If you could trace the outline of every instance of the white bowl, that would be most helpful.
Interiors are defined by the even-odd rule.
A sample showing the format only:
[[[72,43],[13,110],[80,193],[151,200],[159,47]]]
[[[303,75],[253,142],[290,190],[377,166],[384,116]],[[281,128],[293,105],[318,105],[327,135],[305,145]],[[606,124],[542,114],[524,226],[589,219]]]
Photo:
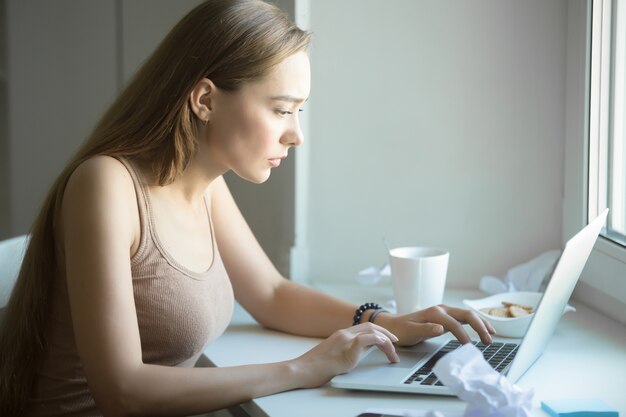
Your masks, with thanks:
[[[496,317],[479,310],[483,308],[498,307],[502,307],[502,301],[529,306],[535,310],[543,294],[539,292],[506,292],[474,300],[462,300],[465,305],[489,321],[496,331],[496,336],[519,338],[523,337],[534,314],[534,313],[521,317],[516,318]],[[576,310],[568,304],[564,309],[563,313]]]

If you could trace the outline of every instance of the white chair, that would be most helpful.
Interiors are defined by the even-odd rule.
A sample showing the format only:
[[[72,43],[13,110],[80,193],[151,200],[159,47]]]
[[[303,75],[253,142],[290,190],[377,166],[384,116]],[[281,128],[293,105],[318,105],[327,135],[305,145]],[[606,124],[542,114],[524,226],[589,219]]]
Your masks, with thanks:
[[[17,277],[25,252],[29,239],[29,235],[22,235],[2,241],[0,241],[0,317],[7,304]]]

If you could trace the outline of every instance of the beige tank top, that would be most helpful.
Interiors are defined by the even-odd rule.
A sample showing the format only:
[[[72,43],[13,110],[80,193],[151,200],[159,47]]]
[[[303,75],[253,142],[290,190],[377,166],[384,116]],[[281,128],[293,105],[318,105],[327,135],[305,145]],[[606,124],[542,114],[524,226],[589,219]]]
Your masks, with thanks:
[[[132,281],[144,363],[172,366],[193,366],[207,344],[223,333],[232,316],[234,298],[231,285],[216,244],[213,229],[213,263],[207,271],[199,273],[187,269],[170,256],[159,239],[152,215],[149,190],[140,174],[128,161],[120,159],[129,171],[134,183],[141,225],[141,236],[138,250],[131,260]],[[90,392],[77,350],[73,332],[65,275],[61,273],[56,277],[53,293],[53,306],[48,333],[49,347],[43,364],[38,373],[34,396],[31,400],[29,416],[97,416],[101,415]],[[210,221],[209,205],[205,196],[205,202]]]

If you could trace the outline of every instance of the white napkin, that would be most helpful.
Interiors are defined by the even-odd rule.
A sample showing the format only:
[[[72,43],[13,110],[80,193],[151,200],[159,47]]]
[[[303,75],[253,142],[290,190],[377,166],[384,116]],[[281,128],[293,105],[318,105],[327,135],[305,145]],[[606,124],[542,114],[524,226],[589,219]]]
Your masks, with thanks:
[[[532,407],[533,392],[524,390],[513,384],[504,376],[494,370],[485,360],[481,352],[471,344],[466,344],[447,354],[435,364],[433,370],[442,383],[461,399],[469,402],[463,417],[529,417]]]
[[[382,267],[378,268],[373,266],[371,266],[360,271],[357,275],[356,279],[360,284],[365,285],[375,285],[379,282],[385,277],[391,276],[391,272],[389,264],[385,263]]]
[[[533,292],[542,291],[546,284],[545,280],[551,273],[560,255],[561,250],[552,250],[542,254],[529,261],[513,267],[509,269],[503,279],[491,276],[485,276],[481,278],[479,287],[483,291],[489,294],[496,294],[505,292],[526,291],[531,291]]]

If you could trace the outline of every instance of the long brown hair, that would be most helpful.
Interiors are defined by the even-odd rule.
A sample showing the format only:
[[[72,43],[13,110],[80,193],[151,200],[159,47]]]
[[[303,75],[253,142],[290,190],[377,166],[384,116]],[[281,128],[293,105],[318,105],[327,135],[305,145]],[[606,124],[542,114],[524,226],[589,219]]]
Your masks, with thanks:
[[[286,57],[308,48],[310,35],[297,27],[277,8],[260,0],[208,0],[192,10],[174,27],[121,93],[96,126],[92,134],[55,181],[31,230],[31,237],[17,281],[6,309],[0,329],[0,416],[17,416],[25,412],[34,387],[36,372],[45,354],[47,318],[51,310],[50,291],[54,277],[59,268],[55,254],[55,222],[68,178],[80,164],[93,156],[100,155],[147,159],[151,161],[153,172],[161,185],[171,183],[185,168],[196,149],[196,139],[200,124],[189,106],[189,94],[199,80],[205,77],[211,79],[217,87],[227,91],[236,91],[243,83],[261,78]]]

